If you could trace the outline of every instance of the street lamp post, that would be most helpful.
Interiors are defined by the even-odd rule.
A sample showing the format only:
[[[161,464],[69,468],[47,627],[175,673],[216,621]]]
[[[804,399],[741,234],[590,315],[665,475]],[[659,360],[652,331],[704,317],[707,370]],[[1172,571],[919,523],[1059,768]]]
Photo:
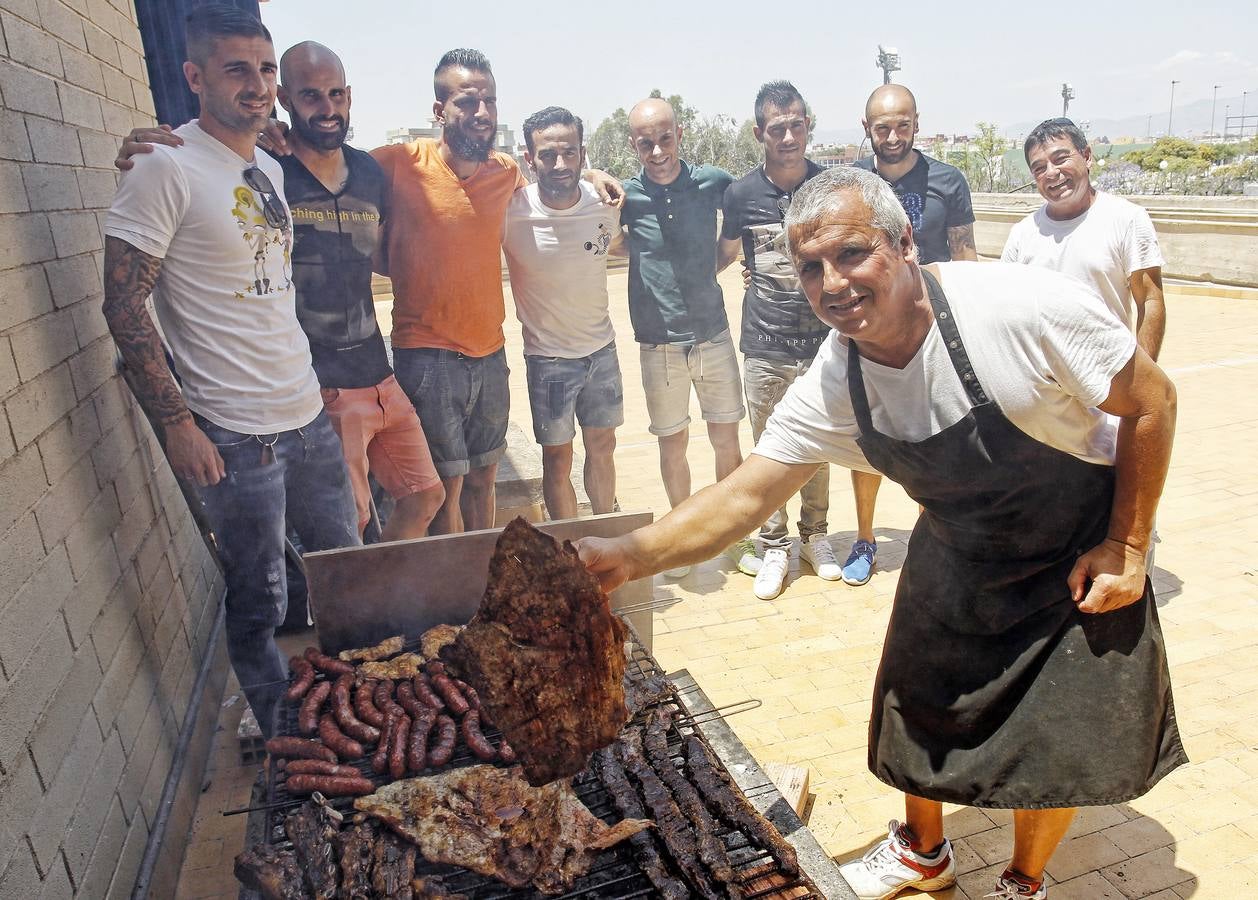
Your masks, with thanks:
[[[1217,107],[1217,93],[1221,85],[1215,84],[1213,88],[1212,110],[1210,132],[1211,137],[1216,137],[1217,133],[1215,129],[1215,115]]]
[[[883,70],[884,84],[891,84],[891,73],[901,69],[899,51],[894,47],[885,47],[878,45],[878,55],[876,59],[876,65]]]
[[[1063,102],[1062,118],[1067,117],[1069,104],[1071,100],[1075,98],[1075,93],[1071,84],[1067,83],[1063,83],[1061,89],[1061,95]]]
[[[1169,137],[1173,136],[1173,128],[1172,130],[1174,100],[1175,86],[1179,83],[1179,80],[1171,80],[1170,104],[1168,114],[1168,127],[1167,136]]]

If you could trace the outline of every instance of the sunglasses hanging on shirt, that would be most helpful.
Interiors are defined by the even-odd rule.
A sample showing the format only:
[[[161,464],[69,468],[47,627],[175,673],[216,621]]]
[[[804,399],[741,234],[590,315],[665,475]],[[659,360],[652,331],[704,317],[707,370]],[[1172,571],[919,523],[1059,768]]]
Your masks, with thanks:
[[[256,165],[243,170],[242,176],[247,186],[262,197],[264,218],[269,226],[278,230],[288,229],[289,223],[289,218],[286,210],[268,176]]]

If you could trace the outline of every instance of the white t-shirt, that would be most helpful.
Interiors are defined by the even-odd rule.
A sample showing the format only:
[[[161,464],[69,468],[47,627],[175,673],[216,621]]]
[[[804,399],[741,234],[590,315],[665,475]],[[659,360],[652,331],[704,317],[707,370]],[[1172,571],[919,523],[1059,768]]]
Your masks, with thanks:
[[[204,131],[195,120],[175,130],[185,141],[180,148],[155,145],[152,153],[133,156],[134,168],[123,174],[104,232],[164,261],[153,295],[157,316],[171,351],[188,407],[216,424],[241,433],[263,434],[293,429],[309,423],[322,408],[318,382],[312,367],[308,341],[297,320],[291,272],[292,231],[269,228],[263,215],[263,198],[245,184],[241,174],[251,164]],[[283,200],[283,174],[278,162],[260,150],[255,159]]]
[[[1130,327],[1134,327],[1130,277],[1136,271],[1165,265],[1154,227],[1146,210],[1124,198],[1098,191],[1091,207],[1075,219],[1060,221],[1050,219],[1045,206],[1013,225],[1002,254],[1002,260],[1052,269],[1077,278],[1097,291],[1120,319]]]
[[[572,208],[557,210],[542,204],[537,183],[516,191],[507,209],[503,240],[517,316],[521,323],[525,354],[575,359],[587,356],[614,341],[614,330],[608,311],[606,268],[609,247],[619,227],[619,210],[601,202],[593,186],[581,181],[581,198]]]
[[[940,264],[941,282],[972,366],[985,391],[1014,425],[1036,440],[1092,463],[1113,464],[1117,424],[1095,407],[1109,395],[1112,379],[1132,357],[1136,346],[1134,336],[1092,292],[1073,279],[1047,270],[994,263],[954,262]],[[847,345],[832,331],[808,372],[796,380],[776,407],[754,452],[786,464],[828,463],[873,472],[855,441],[859,435],[847,384]],[[934,321],[919,351],[903,370],[860,360],[875,430],[896,439],[918,442],[958,422],[972,407]]]

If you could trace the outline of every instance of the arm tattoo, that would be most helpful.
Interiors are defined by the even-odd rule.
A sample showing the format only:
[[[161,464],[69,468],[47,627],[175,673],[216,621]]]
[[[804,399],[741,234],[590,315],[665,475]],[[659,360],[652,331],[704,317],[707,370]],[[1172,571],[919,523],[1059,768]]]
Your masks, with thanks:
[[[107,236],[105,249],[104,314],[113,337],[132,376],[128,381],[140,404],[152,418],[166,426],[179,424],[190,419],[191,415],[167,365],[160,337],[145,305],[161,270],[162,260],[145,253],[118,238]]]
[[[961,259],[977,259],[977,254],[973,228],[973,224],[949,227],[947,233],[950,254],[950,258],[954,260]]]

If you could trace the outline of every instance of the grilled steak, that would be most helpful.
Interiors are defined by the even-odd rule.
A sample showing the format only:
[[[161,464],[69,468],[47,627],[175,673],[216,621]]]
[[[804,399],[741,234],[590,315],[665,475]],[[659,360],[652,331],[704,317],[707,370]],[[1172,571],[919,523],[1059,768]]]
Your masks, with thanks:
[[[312,896],[302,881],[301,870],[293,851],[280,851],[269,845],[259,844],[244,851],[236,856],[234,866],[235,877],[245,886],[259,892],[263,900],[308,900]]]
[[[588,811],[565,781],[534,788],[522,779],[519,766],[506,769],[480,765],[451,770],[442,774],[393,782],[370,796],[355,799],[355,808],[381,820],[416,845],[429,862],[457,865],[498,879],[514,889],[531,885],[543,893],[560,894],[591,867],[597,853],[650,826],[648,821],[628,819],[609,827]]]
[[[437,657],[441,649],[455,640],[462,629],[462,626],[442,624],[425,631],[420,637],[420,652],[427,659],[432,659]]]
[[[780,869],[788,875],[797,875],[799,870],[796,852],[771,823],[759,814],[729,777],[712,759],[703,743],[692,734],[684,740],[686,768],[708,802],[728,821],[745,832],[759,845],[768,850]]]
[[[731,900],[740,900],[742,893],[733,882],[734,876],[725,847],[716,833],[719,827],[695,788],[674,765],[667,747],[667,730],[671,722],[671,713],[665,709],[657,709],[650,715],[643,741],[648,760],[675,797],[679,807],[694,827],[698,856],[718,882],[726,884]]]
[[[424,658],[416,653],[404,653],[391,659],[365,662],[358,666],[358,678],[363,679],[380,679],[399,680],[412,678],[422,670]]]
[[[667,864],[656,845],[657,838],[647,829],[632,835],[629,839],[634,849],[637,861],[651,882],[664,900],[688,900],[690,892],[686,884],[670,874]],[[602,782],[610,794],[620,814],[626,818],[645,818],[646,814],[639,798],[620,763],[609,748],[602,748],[593,755]]]
[[[632,718],[644,709],[654,706],[670,696],[672,686],[664,676],[656,676],[640,679],[634,679],[626,675],[624,682],[626,705]]]
[[[305,803],[284,819],[285,831],[291,841],[306,884],[315,900],[335,900],[338,892],[339,871],[333,842],[337,836],[340,824],[327,808],[313,803]]]
[[[412,900],[413,894],[411,883],[414,876],[417,852],[415,846],[402,842],[393,832],[385,832],[380,834],[375,843],[374,862],[372,873],[372,886],[375,892],[373,896],[393,900]]]
[[[586,765],[591,752],[612,742],[628,718],[623,689],[625,625],[611,612],[608,600],[569,542],[562,545],[517,517],[500,535],[489,568],[488,587],[475,617],[442,653],[479,693],[488,719],[496,724],[518,755],[529,783],[536,786],[579,773]]]
[[[371,900],[372,896],[371,876],[373,848],[379,832],[369,820],[344,830],[338,837],[339,855],[341,871],[341,896],[346,900]]]
[[[375,646],[364,648],[359,648],[341,651],[338,655],[339,659],[349,662],[360,662],[381,660],[398,653],[403,649],[404,638],[401,634],[386,639]]]
[[[645,758],[640,729],[633,729],[626,732],[616,744],[614,748],[618,760],[635,778],[641,787],[642,795],[669,853],[697,895],[712,900],[721,900],[725,896],[704,869],[698,858],[694,830],[682,813],[669,790]]]

